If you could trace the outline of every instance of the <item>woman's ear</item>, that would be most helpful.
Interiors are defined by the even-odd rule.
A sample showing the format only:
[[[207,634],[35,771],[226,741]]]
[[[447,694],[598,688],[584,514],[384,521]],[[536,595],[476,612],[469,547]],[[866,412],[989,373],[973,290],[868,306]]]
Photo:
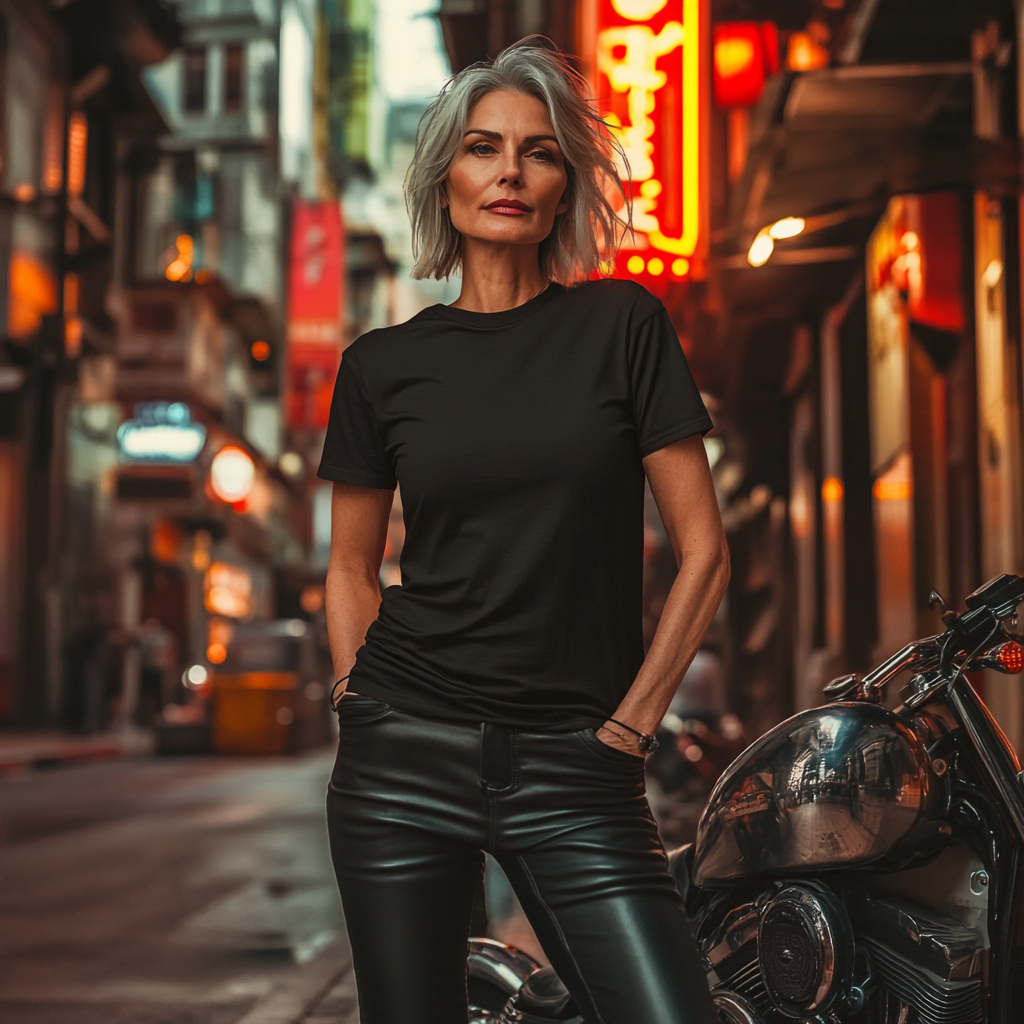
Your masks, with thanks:
[[[569,208],[569,204],[566,193],[564,194],[556,208],[556,215],[566,212]]]
[[[439,191],[439,201],[441,209],[448,209],[449,203],[445,187],[443,184]]]

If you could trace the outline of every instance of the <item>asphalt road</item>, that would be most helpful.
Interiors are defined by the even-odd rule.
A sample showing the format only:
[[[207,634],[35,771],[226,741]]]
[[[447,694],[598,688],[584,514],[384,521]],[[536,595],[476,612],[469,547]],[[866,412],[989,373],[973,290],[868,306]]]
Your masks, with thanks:
[[[77,766],[0,779],[0,1019],[6,1024],[342,1024],[357,1024],[340,904],[330,868],[322,806],[332,755],[319,752],[289,759],[137,759]]]
[[[0,1020],[5,1024],[359,1024],[348,947],[328,853],[323,804],[333,754],[327,750],[290,758],[138,758],[37,771],[18,777],[0,775]],[[544,955],[499,870],[487,878],[492,937],[514,943],[544,962]],[[690,838],[695,808],[659,798],[656,788],[650,795],[668,845]]]

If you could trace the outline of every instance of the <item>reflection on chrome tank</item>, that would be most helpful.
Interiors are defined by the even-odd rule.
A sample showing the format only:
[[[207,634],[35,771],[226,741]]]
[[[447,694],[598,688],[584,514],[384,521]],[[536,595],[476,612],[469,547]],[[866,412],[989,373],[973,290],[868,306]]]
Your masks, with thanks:
[[[937,819],[936,779],[924,748],[912,731],[893,712],[872,703],[841,703],[805,712],[779,725],[750,747],[720,778],[700,822],[693,878],[698,885],[714,885],[747,877],[795,874],[841,866],[866,865],[889,855],[907,838],[918,839],[923,826]]]
[[[827,705],[796,715],[757,740],[722,776],[700,821],[696,843],[670,857],[682,890],[722,1022],[736,1024],[1019,1024],[1024,1009],[1024,777],[1016,755],[972,685],[970,673],[985,669],[1016,676],[1024,669],[1024,638],[1015,635],[1018,607],[1024,600],[1024,578],[1004,574],[968,596],[959,614],[933,593],[945,632],[912,642],[863,677],[847,674],[826,686]],[[887,686],[903,672],[908,677],[894,711],[883,706]]]

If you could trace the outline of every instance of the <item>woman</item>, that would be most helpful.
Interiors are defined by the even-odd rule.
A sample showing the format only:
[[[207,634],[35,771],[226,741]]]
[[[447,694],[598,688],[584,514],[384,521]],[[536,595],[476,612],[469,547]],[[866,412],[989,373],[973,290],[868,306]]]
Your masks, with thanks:
[[[607,280],[575,284],[598,267],[597,231],[612,238],[617,222],[602,189],[614,176],[607,131],[586,100],[583,83],[561,56],[537,45],[521,45],[455,76],[424,116],[406,188],[418,251],[415,276],[444,276],[461,267],[462,292],[453,306],[433,306],[403,325],[369,333],[345,350],[319,475],[335,482],[327,609],[334,664],[345,693],[339,704],[341,741],[328,795],[330,840],[352,946],[362,1024],[460,1024],[467,1019],[466,952],[472,903],[488,850],[505,869],[550,960],[590,1024],[709,1024],[717,1019],[645,796],[643,754],[724,593],[729,571],[726,545],[700,434],[712,427],[662,304],[636,284]],[[641,638],[642,513],[646,472],[680,567],[646,661]],[[378,576],[396,481],[400,481],[406,526],[401,585],[379,593]]]

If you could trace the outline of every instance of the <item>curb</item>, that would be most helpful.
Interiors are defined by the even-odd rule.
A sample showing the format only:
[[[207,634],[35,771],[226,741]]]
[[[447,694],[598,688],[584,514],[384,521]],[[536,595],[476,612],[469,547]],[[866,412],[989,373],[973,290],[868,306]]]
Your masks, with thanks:
[[[308,1013],[326,994],[335,983],[350,967],[351,957],[347,942],[339,937],[326,946],[318,956],[298,969],[275,989],[261,998],[236,1024],[299,1024]]]

